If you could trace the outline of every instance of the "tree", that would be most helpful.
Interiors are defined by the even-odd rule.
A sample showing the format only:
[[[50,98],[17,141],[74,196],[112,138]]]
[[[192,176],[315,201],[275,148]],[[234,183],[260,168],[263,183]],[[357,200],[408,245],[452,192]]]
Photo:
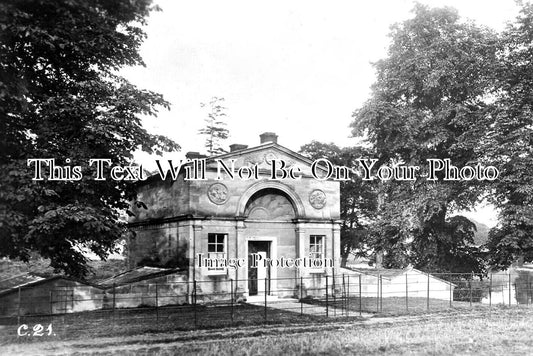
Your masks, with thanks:
[[[227,152],[221,148],[221,141],[228,138],[229,130],[225,128],[226,124],[223,119],[226,115],[225,110],[227,109],[222,104],[225,98],[214,97],[207,103],[200,103],[201,107],[208,107],[209,111],[208,116],[205,120],[206,126],[198,131],[199,133],[206,136],[205,146],[209,155],[215,155]]]
[[[342,221],[341,228],[341,265],[345,267],[348,256],[352,253],[361,256],[366,256],[372,249],[371,243],[368,241],[369,235],[369,224],[375,216],[377,205],[376,185],[369,182],[364,182],[359,175],[351,175],[349,179],[340,181],[340,217]],[[300,153],[314,160],[325,158],[335,166],[355,167],[356,163],[356,159],[369,156],[369,152],[361,147],[340,148],[333,143],[329,144],[313,141],[311,143],[304,145],[300,148]]]
[[[142,127],[140,115],[156,115],[158,107],[168,108],[169,104],[158,94],[138,88],[116,74],[117,70],[126,65],[144,65],[138,51],[145,36],[141,28],[152,7],[149,0],[42,1],[38,0],[11,0],[0,3],[0,186],[0,256],[28,260],[32,250],[51,260],[51,267],[79,277],[87,273],[86,258],[81,250],[88,250],[103,258],[115,250],[115,242],[122,237],[124,226],[120,217],[136,195],[132,181],[94,181],[95,167],[87,165],[89,158],[109,158],[114,165],[126,166],[133,163],[133,152],[139,148],[150,153],[179,149],[178,145],[164,136],[151,135]],[[82,180],[32,181],[33,171],[27,165],[27,158],[54,158],[58,166],[81,166]]]
[[[491,230],[489,237],[490,262],[492,266],[502,269],[517,261],[533,262],[533,175],[531,169],[533,165],[533,98],[531,94],[533,90],[533,27],[533,4],[523,2],[519,17],[502,33],[502,48],[500,52],[501,63],[498,69],[495,86],[498,92],[491,115],[494,121],[489,127],[489,138],[485,146],[488,160],[500,169],[500,177],[493,186],[492,202],[500,209],[499,226]]]
[[[434,9],[419,4],[414,7],[414,17],[392,28],[388,58],[376,62],[377,80],[373,86],[371,99],[354,112],[353,135],[365,137],[375,150],[379,165],[403,164],[420,166],[419,177],[427,173],[426,159],[449,159],[458,167],[484,160],[481,143],[486,141],[486,125],[490,118],[487,97],[492,93],[498,46],[497,36],[490,30],[461,20],[456,11],[450,8]],[[387,181],[381,187],[380,192],[383,202],[380,206],[379,219],[372,230],[377,249],[385,252],[385,265],[401,267],[410,262],[418,268],[444,272],[454,271],[461,272],[482,271],[483,265],[477,253],[470,245],[473,241],[473,226],[464,218],[453,218],[454,211],[472,209],[487,189],[483,182],[473,181],[443,182],[441,177],[433,182],[420,178],[412,182]],[[441,257],[442,251],[450,251],[447,263]],[[459,228],[462,234],[454,234]]]

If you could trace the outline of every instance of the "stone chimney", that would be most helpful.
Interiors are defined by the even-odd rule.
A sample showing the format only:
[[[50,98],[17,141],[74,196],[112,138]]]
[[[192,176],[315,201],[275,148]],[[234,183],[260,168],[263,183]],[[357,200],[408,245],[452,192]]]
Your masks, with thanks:
[[[271,132],[266,132],[260,135],[260,144],[262,144],[270,142],[277,143],[277,139],[278,137],[275,133]]]
[[[203,155],[198,152],[187,152],[185,156],[186,156],[186,158],[191,160],[194,159],[200,159],[208,157],[204,155]]]
[[[243,150],[249,147],[247,146],[249,145],[237,144],[232,144],[228,147],[230,148],[230,152],[233,152]]]

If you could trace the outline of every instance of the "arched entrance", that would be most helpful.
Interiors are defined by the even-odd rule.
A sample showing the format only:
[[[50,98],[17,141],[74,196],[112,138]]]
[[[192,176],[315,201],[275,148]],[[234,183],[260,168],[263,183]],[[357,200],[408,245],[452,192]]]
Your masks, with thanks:
[[[247,277],[248,281],[247,286],[249,296],[262,296],[271,294],[270,291],[276,289],[276,279],[279,270],[269,264],[268,260],[276,260],[279,256],[279,246],[294,245],[294,227],[293,221],[297,216],[297,211],[289,194],[277,188],[265,187],[254,192],[249,198],[244,207],[244,215],[247,226],[247,247],[248,264]],[[291,235],[287,237],[287,229]],[[289,252],[296,253],[295,249]]]

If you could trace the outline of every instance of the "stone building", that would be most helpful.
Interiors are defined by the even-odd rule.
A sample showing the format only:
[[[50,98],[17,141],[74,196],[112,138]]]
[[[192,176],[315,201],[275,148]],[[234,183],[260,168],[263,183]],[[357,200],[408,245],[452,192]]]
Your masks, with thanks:
[[[333,276],[340,265],[340,201],[339,182],[331,179],[322,179],[327,173],[327,167],[315,165],[308,159],[278,144],[276,134],[266,133],[260,135],[260,145],[255,147],[233,144],[229,153],[207,158],[191,152],[186,156],[191,161],[183,165],[174,179],[156,174],[140,183],[138,200],[147,206],[134,209],[135,216],[128,222],[132,232],[128,246],[129,266],[133,268],[154,259],[161,265],[175,263],[185,270],[189,281],[202,281],[199,285],[203,293],[228,292],[230,281],[236,293],[247,298],[256,295],[294,296],[300,288],[300,277],[304,277],[302,287],[309,295],[313,289],[324,285],[325,275]],[[245,264],[235,267],[207,263],[215,260],[238,261]],[[283,179],[279,167],[284,164],[285,173],[292,167],[294,175]],[[253,263],[252,258],[260,261],[256,267]],[[168,167],[168,162],[161,162],[161,167]]]
[[[104,299],[105,293],[102,287],[88,282],[69,277],[57,275],[46,277],[31,273],[24,273],[0,281],[0,317],[23,315],[46,315],[79,312],[98,309],[104,307]]]

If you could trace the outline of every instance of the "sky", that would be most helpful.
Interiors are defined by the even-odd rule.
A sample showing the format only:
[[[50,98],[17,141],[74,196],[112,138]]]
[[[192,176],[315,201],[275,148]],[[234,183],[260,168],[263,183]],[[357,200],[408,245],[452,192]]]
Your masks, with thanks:
[[[312,141],[333,142],[340,146],[350,146],[359,142],[350,135],[351,114],[369,98],[371,86],[375,79],[372,63],[386,56],[388,47],[390,26],[412,16],[413,1],[398,0],[356,1],[239,1],[203,0],[197,1],[155,0],[163,11],[151,13],[145,30],[148,36],[140,50],[146,66],[122,69],[121,74],[140,87],[161,93],[171,104],[171,110],[161,110],[156,118],[146,118],[143,123],[150,132],[167,135],[182,146],[181,152],[166,157],[180,160],[187,151],[205,152],[204,141],[197,131],[203,127],[207,112],[200,104],[215,96],[224,98],[227,116],[226,121],[231,134],[226,144],[238,143],[253,146],[259,144],[259,134],[271,130],[279,135],[278,143],[297,152],[302,145]],[[435,7],[446,6],[455,7],[461,16],[499,31],[516,16],[518,10],[514,0],[484,1],[472,0],[418,1]],[[497,216],[487,210],[482,215],[482,221],[493,227]],[[145,154],[138,153],[136,158],[150,170],[153,160]]]

